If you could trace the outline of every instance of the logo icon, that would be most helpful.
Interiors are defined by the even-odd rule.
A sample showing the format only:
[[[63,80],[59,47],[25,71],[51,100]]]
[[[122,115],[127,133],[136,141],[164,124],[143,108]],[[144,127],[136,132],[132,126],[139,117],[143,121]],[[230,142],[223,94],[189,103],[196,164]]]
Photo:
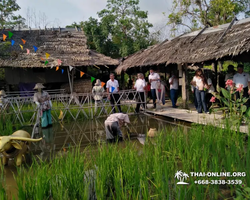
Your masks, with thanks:
[[[183,173],[181,170],[179,172],[178,170],[175,174],[175,178],[176,178],[180,181],[176,183],[182,185],[186,184],[190,184],[185,182],[184,183],[184,178],[185,180],[190,177],[189,176],[189,175],[184,172]]]

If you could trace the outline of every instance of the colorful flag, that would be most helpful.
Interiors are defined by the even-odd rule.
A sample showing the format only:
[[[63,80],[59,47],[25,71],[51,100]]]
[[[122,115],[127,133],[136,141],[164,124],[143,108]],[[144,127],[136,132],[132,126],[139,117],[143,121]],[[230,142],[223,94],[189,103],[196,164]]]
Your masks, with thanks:
[[[94,77],[91,77],[91,82],[92,82],[96,79]]]
[[[69,66],[70,71],[74,68],[71,66]]]
[[[8,34],[9,34],[9,38],[10,40],[13,35],[13,33],[9,31]]]
[[[62,68],[61,72],[62,70],[62,75],[64,71]]]
[[[85,73],[81,71],[80,72],[80,77],[82,77]]]
[[[45,62],[45,65],[49,64],[48,63],[47,59]]]
[[[59,58],[58,61],[58,65],[60,66],[62,62]]]
[[[27,48],[27,54],[31,53],[30,52],[29,48],[28,50]]]
[[[101,83],[102,88],[105,84],[105,82],[101,82]]]
[[[56,68],[56,71],[60,70],[59,69],[58,65]]]
[[[53,63],[52,65],[51,63],[51,70],[54,66]]]
[[[115,89],[116,88],[111,86],[111,93],[113,93],[113,92]]]
[[[4,42],[7,37],[7,35],[3,34],[3,40]]]
[[[41,57],[39,58],[42,58],[40,59],[44,61],[45,60]]]
[[[24,45],[26,42],[26,40],[22,39],[21,39]]]
[[[20,44],[21,49],[23,50],[23,46]]]
[[[38,49],[36,46],[35,46],[33,46],[34,48],[35,54]]]
[[[46,53],[46,58],[47,60],[50,56],[50,54]]]
[[[14,40],[11,40],[11,45],[13,46],[15,42]]]

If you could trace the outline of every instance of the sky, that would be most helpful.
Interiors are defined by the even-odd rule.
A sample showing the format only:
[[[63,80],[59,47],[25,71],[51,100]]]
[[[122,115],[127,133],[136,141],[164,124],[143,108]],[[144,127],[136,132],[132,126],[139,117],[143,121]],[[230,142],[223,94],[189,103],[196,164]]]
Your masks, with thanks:
[[[29,9],[32,13],[36,13],[38,19],[40,12],[40,16],[44,13],[47,18],[47,27],[58,27],[56,26],[64,27],[73,23],[74,22],[86,21],[90,17],[97,18],[97,12],[105,8],[107,1],[105,0],[15,0],[21,8],[18,12],[20,14],[25,18],[27,18],[27,10]],[[144,11],[148,11],[148,19],[151,23],[157,27],[164,26],[166,25],[166,19],[167,21],[166,15],[164,18],[163,12],[168,13],[171,8],[171,4],[172,0],[140,0],[139,8]],[[34,27],[34,23],[33,25],[30,27]],[[42,29],[42,23],[41,26]]]

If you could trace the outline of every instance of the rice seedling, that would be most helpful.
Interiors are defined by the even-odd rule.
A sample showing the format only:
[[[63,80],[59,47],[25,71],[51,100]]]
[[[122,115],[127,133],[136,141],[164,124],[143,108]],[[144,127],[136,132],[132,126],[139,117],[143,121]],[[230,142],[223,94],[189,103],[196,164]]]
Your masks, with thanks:
[[[98,152],[89,151],[90,149],[80,152],[80,148],[71,148],[65,156],[57,157],[51,161],[43,162],[39,160],[34,160],[33,164],[28,168],[20,168],[19,172],[16,176],[18,188],[18,199],[87,199],[172,199],[222,199],[239,196],[247,197],[248,193],[248,189],[243,189],[241,185],[199,184],[194,182],[198,180],[241,180],[242,184],[249,187],[250,183],[249,175],[238,177],[199,177],[191,176],[191,172],[244,172],[249,173],[249,168],[250,144],[245,139],[245,135],[238,133],[227,128],[224,129],[211,126],[199,126],[194,126],[187,132],[180,128],[170,130],[166,129],[159,133],[157,137],[153,138],[146,138],[146,143],[141,148],[139,154],[136,142],[125,141],[125,145],[113,144],[112,145],[100,144],[96,147]],[[179,169],[190,175],[186,180],[189,185],[177,185],[178,180],[175,178],[175,174]]]

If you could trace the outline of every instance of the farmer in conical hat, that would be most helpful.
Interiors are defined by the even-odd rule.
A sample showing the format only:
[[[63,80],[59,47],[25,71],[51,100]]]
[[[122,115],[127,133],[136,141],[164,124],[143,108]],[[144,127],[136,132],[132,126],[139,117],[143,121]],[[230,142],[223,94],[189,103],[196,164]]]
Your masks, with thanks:
[[[98,104],[100,104],[103,98],[104,89],[101,85],[101,83],[100,79],[97,79],[95,85],[92,90],[93,97],[95,101],[95,115],[97,112],[97,108]]]
[[[4,90],[1,90],[0,93],[0,107],[3,107],[4,105],[7,101],[6,96],[7,98],[7,96]]]
[[[43,91],[43,88],[45,88],[41,83],[37,83],[33,89],[38,91],[34,94],[34,101],[37,105],[39,109],[40,115],[41,119],[42,117],[41,124],[42,128],[45,128],[49,126],[52,126],[52,120],[51,113],[52,103],[51,103],[49,94],[45,91]]]

